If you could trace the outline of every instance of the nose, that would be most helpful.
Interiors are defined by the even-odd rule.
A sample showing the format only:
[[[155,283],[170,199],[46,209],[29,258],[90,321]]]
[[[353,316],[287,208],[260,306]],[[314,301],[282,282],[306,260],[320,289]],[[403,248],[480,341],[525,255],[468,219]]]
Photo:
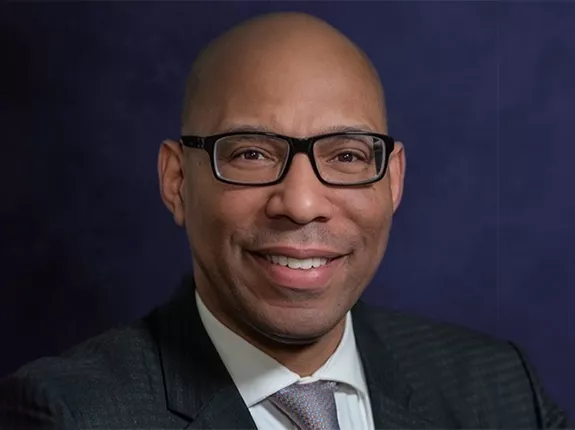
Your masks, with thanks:
[[[271,218],[287,218],[295,223],[303,225],[315,221],[327,221],[333,215],[333,205],[329,198],[330,189],[318,180],[308,156],[304,154],[298,154],[294,157],[288,172],[283,181],[275,187],[266,207],[267,215]]]

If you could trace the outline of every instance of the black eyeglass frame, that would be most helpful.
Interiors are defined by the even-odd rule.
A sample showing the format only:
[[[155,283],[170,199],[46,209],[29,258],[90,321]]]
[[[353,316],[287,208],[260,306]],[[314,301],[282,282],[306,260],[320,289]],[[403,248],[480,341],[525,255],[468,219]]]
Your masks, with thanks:
[[[374,183],[382,179],[387,171],[389,158],[394,149],[395,141],[392,137],[384,134],[357,131],[328,133],[305,138],[296,138],[269,132],[249,131],[243,132],[230,132],[202,137],[190,135],[184,135],[180,136],[180,144],[185,147],[200,149],[208,152],[213,173],[215,178],[222,182],[235,185],[250,186],[268,186],[278,184],[282,182],[290,168],[293,158],[296,154],[303,153],[307,154],[310,160],[315,174],[319,181],[325,185],[332,186],[359,186]],[[289,151],[282,171],[276,180],[260,183],[249,183],[238,181],[233,181],[222,177],[219,173],[216,167],[215,154],[215,146],[217,141],[223,138],[233,136],[241,136],[244,135],[255,135],[266,136],[287,141],[289,145]],[[326,181],[321,175],[317,166],[313,149],[316,142],[325,138],[335,137],[337,136],[363,136],[381,139],[385,145],[385,156],[383,168],[379,174],[371,179],[357,182],[347,183],[342,183]]]

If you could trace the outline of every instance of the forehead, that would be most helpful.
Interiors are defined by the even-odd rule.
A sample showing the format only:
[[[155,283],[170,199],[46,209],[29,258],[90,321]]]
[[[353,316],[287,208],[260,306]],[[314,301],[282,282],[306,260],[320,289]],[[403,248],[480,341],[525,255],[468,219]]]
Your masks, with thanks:
[[[363,62],[361,56],[351,51],[324,51],[316,49],[302,49],[294,54],[288,52],[255,50],[247,52],[239,58],[229,58],[212,65],[210,72],[202,81],[197,106],[201,109],[194,109],[193,116],[194,129],[203,134],[214,134],[238,124],[248,124],[295,136],[309,136],[334,127],[363,125],[375,131],[386,132],[384,101],[378,81],[372,70]]]

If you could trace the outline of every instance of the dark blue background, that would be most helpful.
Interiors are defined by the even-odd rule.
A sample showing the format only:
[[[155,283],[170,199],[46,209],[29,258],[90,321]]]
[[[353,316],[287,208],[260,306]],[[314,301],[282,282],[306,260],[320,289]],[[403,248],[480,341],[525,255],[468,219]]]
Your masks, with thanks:
[[[405,141],[408,159],[405,198],[395,220],[388,256],[365,296],[380,305],[453,322],[519,342],[527,350],[549,391],[570,414],[575,417],[575,326],[574,305],[575,177],[575,3],[431,2],[201,3],[197,2],[15,3],[0,6],[1,182],[0,264],[2,269],[0,301],[0,375],[11,371],[28,360],[59,351],[112,325],[136,318],[169,297],[190,261],[183,231],[176,229],[159,199],[155,159],[162,138],[178,136],[180,108],[186,72],[198,50],[211,38],[245,18],[271,10],[299,10],[317,14],[345,32],[369,53],[386,84],[391,134]]]

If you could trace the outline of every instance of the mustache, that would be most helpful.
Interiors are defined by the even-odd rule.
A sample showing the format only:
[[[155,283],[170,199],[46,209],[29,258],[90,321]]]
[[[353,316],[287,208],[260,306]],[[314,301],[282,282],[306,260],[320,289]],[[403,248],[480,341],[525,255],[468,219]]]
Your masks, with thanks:
[[[343,234],[339,232],[334,232],[324,226],[307,224],[296,229],[285,230],[261,229],[250,233],[245,239],[250,249],[256,250],[261,248],[277,246],[291,246],[295,248],[308,247],[317,247],[328,248],[343,251],[348,251],[354,248],[357,242],[357,236],[350,233]]]

